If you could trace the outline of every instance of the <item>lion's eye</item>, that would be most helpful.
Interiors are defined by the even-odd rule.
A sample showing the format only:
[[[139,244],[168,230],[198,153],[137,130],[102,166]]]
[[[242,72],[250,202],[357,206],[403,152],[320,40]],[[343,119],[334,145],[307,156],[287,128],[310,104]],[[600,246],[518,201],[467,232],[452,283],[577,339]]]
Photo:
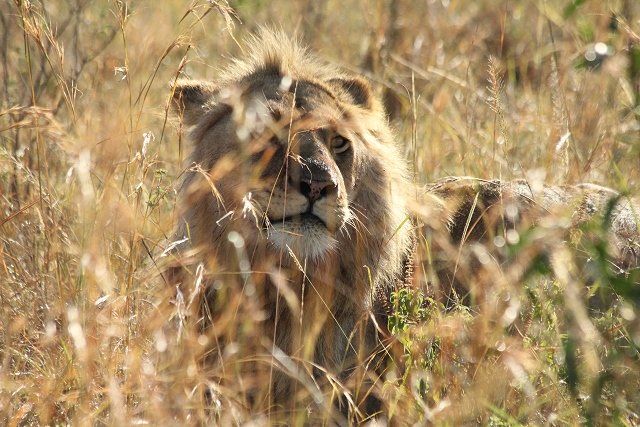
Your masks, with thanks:
[[[340,154],[346,152],[350,147],[350,141],[343,137],[338,135],[333,138],[332,143],[332,147],[335,154]]]

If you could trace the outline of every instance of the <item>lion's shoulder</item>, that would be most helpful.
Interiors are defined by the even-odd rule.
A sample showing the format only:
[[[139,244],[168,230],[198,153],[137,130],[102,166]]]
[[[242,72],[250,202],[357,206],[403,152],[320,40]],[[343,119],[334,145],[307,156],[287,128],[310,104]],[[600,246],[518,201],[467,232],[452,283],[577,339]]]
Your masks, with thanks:
[[[477,240],[510,229],[522,231],[536,226],[551,227],[568,231],[588,229],[593,224],[608,234],[614,257],[624,265],[638,265],[640,249],[640,201],[607,187],[590,183],[580,183],[572,185],[553,185],[521,179],[509,181],[503,180],[489,180],[463,176],[444,178],[426,186],[425,195],[432,200],[437,200],[438,211],[437,222],[445,224],[453,241]]]

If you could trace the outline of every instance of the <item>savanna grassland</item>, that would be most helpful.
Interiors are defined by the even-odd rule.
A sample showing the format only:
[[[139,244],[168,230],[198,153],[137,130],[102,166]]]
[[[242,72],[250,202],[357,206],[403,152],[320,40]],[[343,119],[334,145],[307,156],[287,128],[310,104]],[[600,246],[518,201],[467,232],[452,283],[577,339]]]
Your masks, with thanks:
[[[212,379],[199,359],[216,335],[201,335],[187,317],[193,300],[153,278],[176,219],[176,194],[190,146],[170,109],[171,85],[180,76],[214,79],[221,68],[242,51],[242,39],[264,24],[295,34],[324,60],[367,77],[384,100],[418,185],[452,174],[558,184],[594,182],[637,197],[640,180],[640,3],[634,0],[474,1],[445,0],[239,1],[4,1],[0,6],[0,425],[53,425],[272,425],[269,414],[247,414],[240,399],[242,384]],[[459,303],[446,307],[403,292],[396,297],[398,311],[389,325],[399,340],[402,356],[380,387],[390,420],[400,425],[640,425],[640,281],[637,269],[619,272],[599,268],[586,279],[569,267],[587,260],[602,261],[607,246],[597,239],[544,252],[524,236],[509,248],[513,261],[506,268],[523,272],[500,294],[507,311],[480,310]],[[261,316],[242,304],[236,317],[222,326],[248,330]],[[606,235],[607,222],[589,224],[589,234]],[[468,282],[490,287],[493,279],[484,275]],[[292,424],[304,425],[304,410],[290,418]]]

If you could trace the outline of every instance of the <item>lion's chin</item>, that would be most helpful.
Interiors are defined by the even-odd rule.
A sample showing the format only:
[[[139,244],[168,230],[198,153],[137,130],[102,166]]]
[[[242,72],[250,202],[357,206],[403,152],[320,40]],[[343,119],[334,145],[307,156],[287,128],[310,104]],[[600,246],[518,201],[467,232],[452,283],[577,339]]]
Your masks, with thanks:
[[[324,260],[328,254],[336,250],[338,242],[320,220],[290,221],[279,222],[273,223],[267,233],[267,240],[275,249],[291,253],[301,261],[319,262]]]

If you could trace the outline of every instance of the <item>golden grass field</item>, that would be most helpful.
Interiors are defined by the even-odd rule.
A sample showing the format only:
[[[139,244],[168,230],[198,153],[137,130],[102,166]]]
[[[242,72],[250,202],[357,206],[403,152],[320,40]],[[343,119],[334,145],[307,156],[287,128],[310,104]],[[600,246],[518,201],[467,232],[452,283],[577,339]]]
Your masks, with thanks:
[[[538,180],[556,184],[594,182],[637,197],[640,180],[640,3],[634,0],[474,1],[449,0],[205,1],[7,1],[0,3],[0,424],[10,426],[55,425],[272,425],[282,421],[244,411],[235,388],[206,376],[199,357],[210,343],[184,318],[173,291],[147,278],[174,227],[176,192],[190,147],[169,107],[172,83],[180,76],[211,79],[240,52],[243,38],[265,24],[296,35],[322,59],[368,78],[393,111],[393,123],[418,185],[450,175]],[[395,331],[405,355],[381,386],[390,421],[399,425],[640,425],[640,299],[635,275],[623,276],[612,291],[606,277],[596,278],[586,296],[575,297],[557,277],[541,274],[513,286],[515,324],[506,326],[491,315],[460,305],[446,310],[434,303],[428,310],[411,301],[403,305]],[[286,423],[304,425],[304,407]],[[583,247],[581,257],[594,257],[599,247]],[[544,265],[518,267],[543,271]],[[252,313],[240,313],[239,319],[251,319]],[[204,399],[207,390],[216,398]]]

